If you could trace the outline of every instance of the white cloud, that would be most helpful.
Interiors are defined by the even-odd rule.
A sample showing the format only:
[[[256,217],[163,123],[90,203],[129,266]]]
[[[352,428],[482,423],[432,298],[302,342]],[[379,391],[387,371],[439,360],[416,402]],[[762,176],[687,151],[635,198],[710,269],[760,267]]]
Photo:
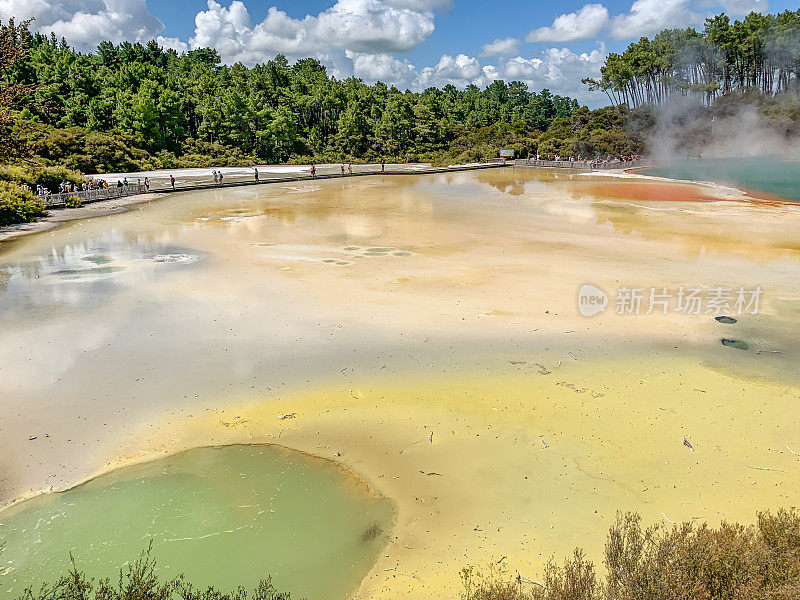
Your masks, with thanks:
[[[525,83],[533,90],[549,89],[554,93],[570,96],[589,104],[603,103],[602,94],[591,92],[581,82],[582,78],[598,76],[607,55],[605,47],[601,45],[598,49],[588,53],[577,54],[566,48],[550,48],[543,51],[537,56],[529,59],[518,57],[509,59],[498,67],[503,79],[507,81],[519,80]]]
[[[460,54],[454,57],[446,54],[442,56],[436,65],[422,69],[415,81],[415,89],[425,89],[429,87],[442,87],[446,85],[453,85],[459,88],[463,88],[470,84],[481,86],[485,84],[484,72],[477,58],[471,57],[464,54]]]
[[[0,0],[0,19],[7,20],[12,17],[20,20],[35,18],[32,28],[46,34],[53,32],[59,37],[64,37],[79,50],[88,51],[93,50],[101,40],[120,42],[124,40],[146,42],[153,38],[164,29],[163,23],[148,12],[145,0]]]
[[[507,56],[515,54],[519,52],[519,40],[515,38],[510,37],[503,39],[496,39],[482,47],[481,55],[486,56]]]
[[[766,0],[721,0],[720,4],[725,12],[733,16],[742,16],[754,11],[766,14],[769,8],[768,1]]]
[[[157,36],[156,41],[162,48],[167,49],[171,49],[175,50],[179,54],[186,53],[188,50],[188,44],[184,42],[179,39],[180,38]]]
[[[302,19],[294,19],[272,6],[263,21],[253,26],[247,9],[240,0],[234,0],[227,8],[213,0],[208,0],[208,10],[198,13],[195,19],[195,35],[189,40],[192,47],[212,47],[217,49],[226,63],[239,61],[248,64],[269,59],[280,53],[295,57],[314,56],[336,50],[350,50],[358,53],[381,54],[406,51],[414,48],[427,39],[434,30],[434,18],[432,7],[442,3],[422,0],[339,0],[330,8],[314,16],[308,15]]]
[[[380,81],[400,87],[421,91],[429,87],[442,87],[449,84],[461,89],[471,84],[483,88],[494,80],[521,81],[527,84],[529,89],[537,91],[546,88],[557,94],[571,96],[591,105],[601,105],[605,98],[602,94],[590,91],[580,82],[584,77],[597,77],[607,55],[605,47],[601,45],[598,49],[588,53],[577,54],[566,48],[549,48],[530,58],[517,57],[504,60],[496,64],[482,65],[478,58],[462,54],[455,56],[444,54],[435,65],[418,69],[406,60],[400,60],[388,55],[364,55],[350,52],[346,55],[354,62],[354,75],[369,82]]]
[[[353,63],[353,76],[362,79],[367,83],[372,84],[379,81],[396,86],[401,89],[407,89],[411,87],[416,77],[416,71],[414,65],[407,60],[401,60],[387,54],[361,54],[348,50],[344,53]]]
[[[636,0],[632,5],[629,13],[613,17],[611,24],[611,34],[618,39],[630,39],[653,34],[667,28],[692,26],[700,22],[700,17],[690,10],[689,0]]]
[[[563,14],[555,18],[552,26],[539,28],[530,32],[526,39],[530,42],[567,42],[595,36],[609,21],[609,12],[603,4],[586,4],[577,12]]]

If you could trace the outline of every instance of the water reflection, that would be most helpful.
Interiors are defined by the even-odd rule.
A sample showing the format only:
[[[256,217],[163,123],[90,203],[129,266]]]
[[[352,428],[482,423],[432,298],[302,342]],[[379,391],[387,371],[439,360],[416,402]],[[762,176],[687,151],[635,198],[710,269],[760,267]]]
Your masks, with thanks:
[[[130,285],[144,278],[158,276],[157,271],[177,266],[190,265],[202,260],[202,254],[189,251],[183,247],[159,243],[154,235],[135,234],[112,230],[84,240],[52,246],[44,253],[9,263],[1,267],[4,289],[0,297],[0,311],[22,311],[44,304],[63,304],[84,305],[108,300],[121,286]]]

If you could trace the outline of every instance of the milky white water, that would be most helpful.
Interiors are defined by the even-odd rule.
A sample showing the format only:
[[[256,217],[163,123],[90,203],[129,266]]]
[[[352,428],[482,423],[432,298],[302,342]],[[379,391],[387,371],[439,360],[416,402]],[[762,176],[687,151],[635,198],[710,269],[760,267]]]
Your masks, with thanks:
[[[71,485],[107,468],[188,448],[225,443],[275,442],[342,463],[397,505],[397,526],[360,588],[365,597],[456,597],[461,567],[506,558],[510,566],[534,578],[549,554],[566,555],[577,544],[600,560],[603,536],[617,510],[638,510],[646,522],[695,519],[752,521],[754,510],[788,505],[800,490],[800,429],[796,416],[800,323],[800,207],[715,201],[713,189],[507,169],[442,175],[374,177],[256,186],[176,194],[119,215],[81,221],[0,247],[0,502]],[[761,310],[726,325],[709,313],[687,314],[671,309],[619,315],[613,310],[618,287],[676,290],[682,286],[764,289]],[[589,282],[611,295],[609,310],[588,319],[578,312],[578,289]],[[721,343],[728,338],[745,342],[746,351]]]

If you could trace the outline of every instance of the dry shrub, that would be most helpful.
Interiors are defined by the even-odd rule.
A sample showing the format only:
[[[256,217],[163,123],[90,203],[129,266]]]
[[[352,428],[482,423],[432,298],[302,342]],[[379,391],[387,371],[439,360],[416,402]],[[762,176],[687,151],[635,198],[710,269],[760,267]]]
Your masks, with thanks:
[[[640,516],[635,513],[619,513],[606,538],[605,549],[606,576],[602,582],[598,580],[592,563],[578,550],[560,566],[551,559],[546,565],[542,585],[519,581],[494,565],[482,573],[470,568],[462,570],[463,600],[800,600],[800,515],[793,509],[758,513],[756,524],[746,526],[724,522],[717,529],[704,524],[686,523],[669,525],[657,524],[643,530]]]

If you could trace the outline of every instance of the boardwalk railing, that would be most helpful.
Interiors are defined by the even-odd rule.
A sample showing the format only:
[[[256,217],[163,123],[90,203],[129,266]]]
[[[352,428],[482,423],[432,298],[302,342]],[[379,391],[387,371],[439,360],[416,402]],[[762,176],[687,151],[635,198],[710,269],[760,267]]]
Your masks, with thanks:
[[[209,179],[194,179],[189,182],[178,182],[173,186],[165,177],[151,180],[149,188],[142,184],[130,184],[122,187],[112,186],[106,189],[90,190],[40,196],[49,208],[63,208],[69,198],[78,198],[83,204],[97,201],[153,192],[159,193],[211,189],[275,183],[309,181],[370,175],[409,175],[438,174],[469,170],[476,170],[503,167],[511,164],[501,159],[492,161],[444,167],[430,167],[407,169],[388,165],[386,170],[380,170],[371,165],[359,165],[358,170],[354,169],[352,173],[342,174],[335,168],[326,173],[319,173],[313,176],[309,173],[281,176],[267,176],[262,172],[260,179],[255,180],[252,175],[235,177],[226,176],[223,183],[216,183]]]
[[[559,168],[582,170],[596,170],[625,169],[652,166],[652,162],[647,160],[629,161],[557,161],[526,159],[518,159],[514,161],[514,166],[521,166]]]
[[[64,206],[68,198],[78,198],[83,203],[116,198],[129,196],[148,192],[146,188],[143,184],[128,184],[130,185],[120,187],[112,186],[108,188],[103,188],[91,190],[84,190],[73,192],[45,195],[41,197],[48,207],[57,207]]]

